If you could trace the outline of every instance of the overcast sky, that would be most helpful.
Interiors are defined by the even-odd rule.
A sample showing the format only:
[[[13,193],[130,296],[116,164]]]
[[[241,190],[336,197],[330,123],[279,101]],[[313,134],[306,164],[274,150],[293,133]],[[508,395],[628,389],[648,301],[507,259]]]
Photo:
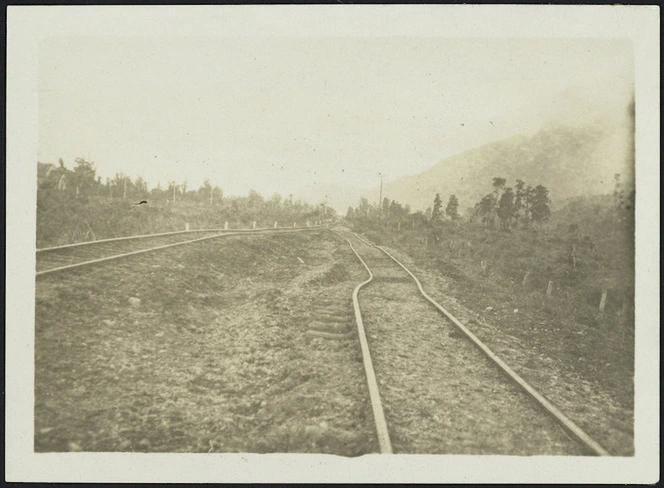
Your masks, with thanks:
[[[245,194],[252,188],[268,196],[277,191],[285,195],[313,183],[333,183],[343,186],[375,186],[381,173],[389,180],[424,170],[445,157],[512,134],[536,130],[553,112],[572,121],[586,111],[570,101],[569,93],[578,93],[605,110],[621,111],[632,90],[633,76],[631,44],[620,40],[385,38],[224,38],[82,37],[74,38],[48,38],[39,45],[39,161],[55,163],[61,156],[69,166],[79,156],[94,161],[102,178],[120,172],[145,178],[152,187],[175,180],[196,189],[206,177],[229,194]]]

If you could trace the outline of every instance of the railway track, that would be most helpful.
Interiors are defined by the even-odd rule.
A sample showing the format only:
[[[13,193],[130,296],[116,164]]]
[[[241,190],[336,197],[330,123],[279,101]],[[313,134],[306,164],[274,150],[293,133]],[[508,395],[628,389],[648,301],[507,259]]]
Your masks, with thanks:
[[[350,336],[347,329],[331,330],[327,321],[325,331],[309,330],[307,334],[315,337],[347,340],[349,345],[359,335],[379,451],[385,453],[466,454],[582,454],[609,455],[606,451],[515,373],[456,319],[428,296],[415,276],[385,250],[351,232],[333,232],[348,244],[367,271],[368,277],[353,290],[353,311],[357,333]],[[232,235],[298,232],[317,227],[240,231],[203,230],[97,241],[37,251],[37,276],[95,264],[154,251]],[[339,321],[336,301],[332,301],[313,314]]]
[[[109,261],[183,245],[191,244],[215,238],[237,235],[298,232],[318,228],[318,226],[307,226],[309,227],[245,229],[233,230],[209,229],[173,232],[106,239],[40,249],[36,249],[36,278],[44,275],[102,263]]]
[[[515,372],[459,321],[426,293],[416,276],[386,250],[351,232],[332,231],[347,242],[370,276],[353,291],[353,305],[380,453],[475,454],[561,454],[606,456],[610,454]]]

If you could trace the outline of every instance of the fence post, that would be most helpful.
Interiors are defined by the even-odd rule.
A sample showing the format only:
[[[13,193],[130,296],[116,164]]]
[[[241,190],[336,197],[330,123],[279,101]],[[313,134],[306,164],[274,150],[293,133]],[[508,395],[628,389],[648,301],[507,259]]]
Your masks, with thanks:
[[[525,287],[527,283],[529,277],[531,273],[531,270],[528,270],[525,274],[523,279],[522,282],[522,287]]]
[[[546,294],[549,299],[552,295],[553,283],[554,282],[550,281],[548,283]]]
[[[622,318],[623,316],[623,321],[627,316],[627,300],[624,296],[623,299],[620,314]]]
[[[256,221],[253,221],[253,229],[256,229]]]
[[[189,223],[185,223],[185,231],[189,231],[190,230],[189,225]]]
[[[274,228],[276,229],[277,228],[277,224],[278,224],[276,220],[274,223]]]
[[[293,222],[293,226],[295,229],[296,225],[296,222]]]
[[[224,228],[224,230],[228,230],[228,225],[229,225],[228,221],[225,221]]]
[[[605,306],[606,305],[607,291],[605,288],[602,292],[601,298],[599,306],[599,310],[600,312],[604,312]]]

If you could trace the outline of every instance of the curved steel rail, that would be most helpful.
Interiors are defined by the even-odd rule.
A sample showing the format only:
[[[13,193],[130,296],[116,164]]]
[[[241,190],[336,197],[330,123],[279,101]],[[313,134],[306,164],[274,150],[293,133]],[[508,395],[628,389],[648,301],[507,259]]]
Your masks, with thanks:
[[[307,230],[311,230],[319,228],[318,226],[311,226],[309,227],[273,229],[257,229],[237,231],[229,231],[210,236],[187,240],[134,251],[81,262],[40,271],[36,271],[36,277],[42,276],[48,274],[68,270],[79,267],[91,265],[145,253],[197,242],[210,239],[228,236],[239,235],[250,233],[258,234],[263,233],[289,233]],[[168,234],[156,234],[144,236],[135,236],[139,238],[164,236]],[[108,242],[108,239],[103,241],[93,241],[89,244],[96,243]],[[111,240],[127,240],[126,238],[110,239]],[[66,248],[71,246],[64,246],[60,249]],[[79,243],[83,245],[89,243]],[[182,231],[185,232],[193,232],[191,231]]]
[[[336,232],[331,230],[335,234],[346,241],[352,250],[369,274],[369,278],[355,287],[352,297],[355,316],[361,348],[364,366],[374,419],[380,452],[383,454],[391,454],[393,453],[387,425],[381,401],[375,374],[367,341],[359,305],[358,295],[361,288],[370,283],[373,279],[373,274],[370,269],[349,240]]]
[[[428,295],[424,290],[421,283],[415,275],[398,260],[382,247],[371,243],[353,233],[361,240],[381,251],[403,269],[415,281],[422,296],[442,314],[447,318],[463,333],[492,361],[530,396],[583,445],[594,454],[600,456],[610,456],[611,454],[582,430],[579,426],[566,416],[545,398],[505,363],[478,338],[448,311]]]

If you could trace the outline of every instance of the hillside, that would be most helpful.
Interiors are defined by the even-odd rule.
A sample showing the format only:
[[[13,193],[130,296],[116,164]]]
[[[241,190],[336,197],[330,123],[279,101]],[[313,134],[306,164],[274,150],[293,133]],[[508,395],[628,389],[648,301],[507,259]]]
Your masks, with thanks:
[[[506,177],[510,186],[517,179],[522,179],[528,184],[542,184],[549,188],[554,207],[562,200],[585,194],[606,194],[612,191],[614,173],[621,173],[627,181],[633,181],[633,170],[625,161],[631,161],[628,150],[631,139],[625,125],[620,123],[603,122],[577,127],[561,125],[547,125],[532,136],[519,135],[484,145],[445,159],[420,174],[401,178],[385,185],[384,196],[404,204],[410,204],[414,210],[423,210],[432,205],[435,194],[439,192],[445,202],[452,192],[458,196],[461,211],[471,207],[489,190],[492,177]]]

